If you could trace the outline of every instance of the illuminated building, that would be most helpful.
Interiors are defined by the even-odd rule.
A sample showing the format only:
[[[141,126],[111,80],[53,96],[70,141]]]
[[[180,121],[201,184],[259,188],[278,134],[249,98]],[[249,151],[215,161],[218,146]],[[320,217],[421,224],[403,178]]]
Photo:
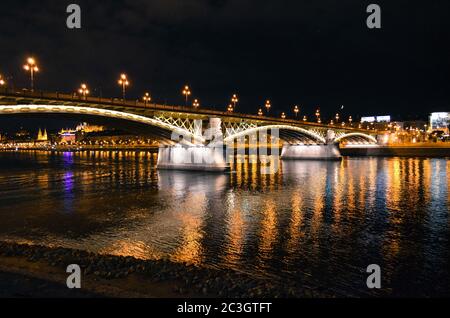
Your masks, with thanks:
[[[43,133],[40,128],[38,131],[38,135],[36,140],[37,142],[41,142],[48,141],[48,137],[46,129],[45,128]]]
[[[450,116],[450,112],[435,112],[437,113],[432,113],[430,116],[430,123],[429,127],[431,131],[442,131],[447,134],[449,133]]]

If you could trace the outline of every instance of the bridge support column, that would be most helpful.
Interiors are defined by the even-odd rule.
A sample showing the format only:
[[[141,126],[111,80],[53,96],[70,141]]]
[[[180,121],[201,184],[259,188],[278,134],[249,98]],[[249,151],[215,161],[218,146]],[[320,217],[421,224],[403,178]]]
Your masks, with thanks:
[[[230,166],[226,161],[221,130],[221,122],[220,118],[210,118],[209,126],[204,135],[205,139],[209,141],[208,146],[191,144],[187,145],[183,144],[178,144],[174,146],[160,147],[159,150],[157,167],[160,169],[187,170],[206,171],[219,171],[217,172],[228,170]],[[216,140],[217,136],[220,139]]]
[[[229,164],[226,163],[223,148],[212,148],[204,146],[184,146],[178,145],[176,146],[160,147],[159,149],[157,167],[158,169],[181,170],[210,171],[225,171],[229,169]]]
[[[341,160],[342,158],[338,146],[334,144],[326,144],[324,145],[284,145],[282,149],[281,159],[302,160]]]

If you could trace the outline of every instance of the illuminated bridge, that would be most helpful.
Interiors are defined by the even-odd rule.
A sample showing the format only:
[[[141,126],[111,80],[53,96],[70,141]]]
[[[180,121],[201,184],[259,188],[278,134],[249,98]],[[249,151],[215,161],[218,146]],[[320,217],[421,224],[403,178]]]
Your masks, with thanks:
[[[284,144],[281,158],[310,158],[323,159],[340,157],[336,143],[347,142],[371,145],[378,143],[373,134],[365,130],[348,127],[334,126],[295,120],[218,111],[209,109],[153,104],[136,101],[90,97],[57,93],[22,91],[6,89],[0,89],[0,115],[40,115],[51,116],[58,115],[70,118],[81,117],[98,117],[119,125],[130,124],[139,127],[140,131],[159,140],[161,145],[166,147],[160,149],[160,166],[166,166],[161,160],[173,161],[173,152],[176,145],[182,144],[184,148],[189,147],[197,149],[209,145],[212,139],[207,135],[220,136],[223,142],[228,145],[233,144],[240,140],[249,143],[251,139],[261,135],[268,136],[276,135],[277,139]],[[217,157],[207,151],[203,155],[209,157]]]

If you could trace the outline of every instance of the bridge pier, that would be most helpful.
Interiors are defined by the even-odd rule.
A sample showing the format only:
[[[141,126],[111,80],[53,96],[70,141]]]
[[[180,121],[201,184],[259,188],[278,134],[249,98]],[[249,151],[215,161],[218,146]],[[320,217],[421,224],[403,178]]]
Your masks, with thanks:
[[[158,169],[179,170],[207,171],[220,172],[228,170],[230,166],[226,162],[223,150],[222,148],[212,148],[204,146],[191,146],[178,145],[174,146],[160,147],[159,149],[157,167]]]
[[[342,158],[338,146],[334,144],[325,144],[323,145],[284,145],[282,149],[281,159],[300,160],[341,160]]]

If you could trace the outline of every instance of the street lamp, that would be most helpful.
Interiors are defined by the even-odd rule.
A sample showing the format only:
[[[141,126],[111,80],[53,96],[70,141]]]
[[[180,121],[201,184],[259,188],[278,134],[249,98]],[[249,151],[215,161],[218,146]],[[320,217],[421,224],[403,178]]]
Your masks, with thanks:
[[[198,99],[195,99],[193,103],[193,107],[196,108],[200,107],[200,103],[199,103]]]
[[[6,84],[5,80],[2,78],[2,75],[0,75],[0,86],[2,86]]]
[[[90,92],[86,84],[82,83],[84,84],[81,84],[80,89],[77,91],[84,97],[82,98],[86,99],[86,97]]]
[[[282,119],[286,119],[286,115],[285,112],[282,112],[281,117]]]
[[[258,116],[263,116],[263,110],[260,108],[258,111]]]
[[[188,85],[186,85],[183,90],[182,93],[185,97],[185,106],[187,106],[188,98],[191,94],[191,93],[190,89]]]
[[[34,58],[33,57],[29,57],[27,60],[27,62],[23,67],[25,70],[30,72],[31,91],[34,91],[34,79],[35,73],[39,71],[39,69]]]
[[[306,123],[307,119],[307,116],[305,116],[307,115],[303,116],[303,121],[305,121]]]
[[[233,105],[231,104],[229,104],[227,110],[229,112],[233,112]]]
[[[239,101],[238,98],[237,94],[233,94],[231,101],[233,103],[233,107],[235,110],[236,106],[236,103]]]
[[[127,75],[125,74],[121,74],[120,77],[119,81],[118,79],[118,84],[122,86],[123,101],[124,100],[125,102],[126,87],[130,84],[127,78]]]
[[[147,92],[146,92],[143,97],[143,100],[146,107],[147,103],[151,101],[151,97],[149,93]]]
[[[317,122],[320,123],[321,122],[320,117],[320,108],[317,109],[315,114],[317,118]]]
[[[350,125],[351,125],[353,121],[352,116],[349,116],[349,121]]]
[[[340,117],[338,113],[335,115],[336,122],[337,122],[338,124],[339,120]]]
[[[300,111],[298,106],[296,104],[294,107],[294,111],[296,119],[297,119],[299,111]]]
[[[271,107],[271,103],[270,100],[267,100],[265,106],[267,110],[267,113],[269,113]]]

